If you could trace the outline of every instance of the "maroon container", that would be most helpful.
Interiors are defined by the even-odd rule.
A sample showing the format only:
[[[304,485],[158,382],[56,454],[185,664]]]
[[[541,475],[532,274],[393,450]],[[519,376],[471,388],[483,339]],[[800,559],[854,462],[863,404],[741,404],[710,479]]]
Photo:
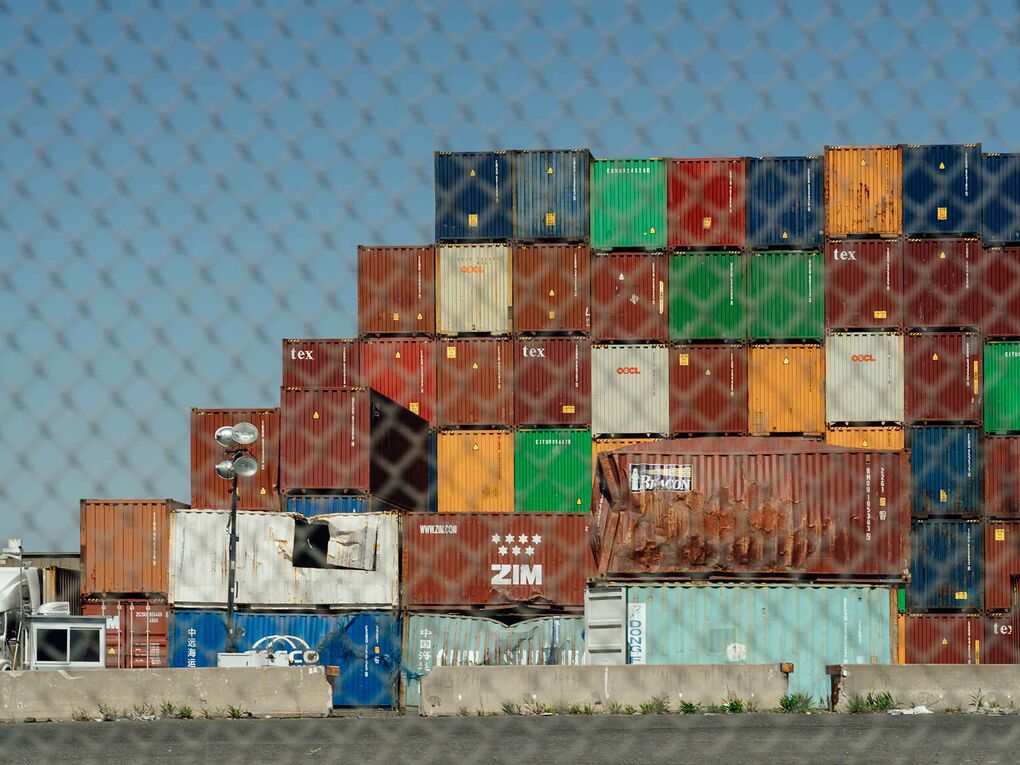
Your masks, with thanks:
[[[748,434],[747,348],[741,345],[680,345],[670,349],[670,429],[673,434],[696,434],[713,433]]]
[[[982,270],[985,305],[985,336],[993,338],[1020,338],[1020,247],[988,249],[984,254]]]
[[[435,255],[433,245],[421,246],[379,247],[358,246],[358,330],[361,335],[391,334],[400,335],[433,334],[435,330]]]
[[[373,388],[434,425],[436,414],[436,342],[431,339],[407,339],[386,338],[364,340],[361,346],[362,370],[365,386]]]
[[[983,449],[985,516],[991,518],[1020,518],[1020,436],[986,436]]]
[[[516,333],[588,333],[590,329],[590,303],[591,291],[590,268],[590,248],[586,245],[551,244],[547,245],[516,246],[513,253],[514,329]]]
[[[826,328],[831,330],[848,329],[894,329],[902,327],[903,256],[901,239],[833,239],[826,242],[825,288]]]
[[[514,398],[513,389],[513,342],[508,339],[474,338],[449,338],[438,341],[437,366],[437,426],[512,426]]]
[[[927,614],[919,615],[909,614],[904,617],[905,631],[904,660],[906,664],[980,664],[980,642],[984,633],[983,618],[979,615],[957,614]]]
[[[981,329],[984,314],[983,251],[980,240],[964,238],[944,239],[922,239],[910,238],[904,244],[905,326],[909,328],[942,328]]]
[[[361,385],[359,341],[355,339],[284,339],[283,344],[282,387],[355,387]]]
[[[934,333],[909,333],[905,339],[905,415],[908,423],[929,422],[980,422],[982,414],[981,383],[982,348],[979,336],[971,333],[938,332]]]
[[[587,338],[519,337],[514,342],[514,357],[515,393],[514,410],[515,424],[519,426],[591,426],[591,344]]]
[[[561,611],[583,609],[585,581],[595,573],[588,537],[588,513],[467,513],[446,515],[416,514],[404,516],[403,541],[402,596],[405,607],[412,609],[513,609],[519,605]]]
[[[631,340],[668,341],[668,326],[667,305],[668,301],[667,280],[668,263],[664,256],[656,254],[622,252],[593,256],[592,261],[592,338],[599,341]]]
[[[195,508],[223,509],[231,506],[231,483],[219,477],[215,470],[216,464],[223,459],[225,450],[215,439],[215,433],[222,426],[234,425],[240,422],[250,422],[259,430],[259,437],[255,442],[244,447],[259,463],[259,470],[253,477],[238,479],[238,508],[249,510],[280,510],[279,479],[279,408],[239,409],[208,409],[192,408],[191,413],[191,506]]]
[[[1017,588],[1016,578],[1020,576],[1020,521],[988,520],[985,524],[984,553],[985,557],[984,574],[984,607],[991,610],[1012,609],[1014,605],[1014,594]]]
[[[82,613],[87,616],[105,616],[107,621],[106,634],[106,668],[111,669],[155,669],[168,667],[168,626],[170,609],[165,602],[154,600],[129,600],[105,599],[83,604]]]
[[[707,247],[743,247],[745,239],[745,162],[743,158],[723,158],[719,159],[668,159],[668,242],[670,248]]]
[[[1001,613],[989,613],[984,616],[984,643],[981,655],[981,663],[994,664],[1015,664],[1020,663],[1020,621],[1015,611]]]

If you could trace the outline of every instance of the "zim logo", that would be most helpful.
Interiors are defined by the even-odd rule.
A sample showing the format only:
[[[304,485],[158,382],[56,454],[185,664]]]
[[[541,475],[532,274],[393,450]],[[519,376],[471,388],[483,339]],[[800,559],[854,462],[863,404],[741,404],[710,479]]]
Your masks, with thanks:
[[[639,368],[635,366],[630,367],[617,367],[617,374],[623,375],[628,374],[640,374]]]
[[[542,585],[542,564],[533,565],[525,564],[491,564],[490,568],[493,573],[490,583],[494,585]]]
[[[492,573],[490,584],[506,586],[513,585],[543,585],[543,565],[535,563],[491,563],[490,568]],[[541,535],[517,534],[508,533],[504,535],[495,534],[490,537],[499,558],[514,557],[534,558],[542,541]]]
[[[851,362],[875,362],[876,360],[873,354],[855,354],[851,356]]]
[[[463,273],[484,273],[484,267],[480,265],[464,265],[466,266],[461,266],[460,271]]]

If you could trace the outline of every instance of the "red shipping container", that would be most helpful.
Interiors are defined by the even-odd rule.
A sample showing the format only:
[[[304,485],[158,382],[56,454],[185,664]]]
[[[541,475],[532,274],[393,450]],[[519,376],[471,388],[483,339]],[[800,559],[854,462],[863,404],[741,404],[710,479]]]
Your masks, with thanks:
[[[693,434],[716,433],[748,434],[748,401],[747,348],[741,345],[681,345],[670,349],[670,429],[673,434]]]
[[[474,338],[465,339],[448,338],[438,341],[437,368],[437,426],[511,426],[513,422],[513,342],[508,339]]]
[[[387,339],[367,339],[362,342],[361,350],[362,376],[366,387],[371,387],[427,420],[431,424],[436,423],[436,341],[429,339]]]
[[[668,264],[665,256],[654,254],[621,252],[594,256],[592,262],[592,337],[596,340],[630,340],[667,341],[669,333],[667,311],[668,293],[666,287]]]
[[[908,423],[927,422],[981,422],[982,413],[981,384],[982,346],[979,335],[967,333],[940,332],[936,333],[909,333],[905,339],[905,416]]]
[[[591,426],[591,342],[585,338],[518,337],[514,345],[515,400],[514,405],[515,424],[519,426]]]
[[[404,516],[403,546],[402,595],[405,607],[416,609],[511,609],[522,606],[575,611],[583,608],[585,584],[595,571],[588,541],[588,513],[472,513],[445,516],[418,514]]]
[[[905,629],[904,664],[981,664],[981,642],[984,630],[982,617],[978,615],[958,614],[927,614],[919,615],[909,614],[904,617]]]
[[[259,464],[259,471],[251,478],[238,478],[238,509],[261,510],[280,510],[279,481],[279,408],[245,409],[206,409],[192,408],[191,413],[191,507],[215,509],[229,508],[231,499],[231,482],[220,478],[215,471],[216,464],[224,458],[224,448],[213,438],[218,428],[243,422],[250,422],[259,430],[259,439],[245,447]]]
[[[513,253],[514,329],[516,333],[538,333],[547,332],[570,333],[589,333],[591,309],[590,248],[586,245],[549,244],[545,245],[517,246]]]
[[[874,239],[845,240],[833,239],[826,242],[825,289],[826,329],[855,329],[900,328],[902,324],[903,262],[902,240]]]
[[[985,516],[992,518],[1020,518],[1020,436],[986,436],[983,451]]]
[[[150,595],[167,597],[168,589],[170,515],[172,510],[184,508],[189,506],[169,499],[82,499],[80,506],[80,549],[82,570],[81,593],[83,598],[111,595]]]
[[[1014,605],[1014,593],[1017,588],[1017,577],[1020,577],[1020,521],[987,521],[985,529],[984,561],[984,607],[991,610],[1012,609]]]
[[[107,621],[106,638],[106,668],[111,669],[149,669],[164,668],[168,666],[168,625],[169,607],[163,602],[148,600],[103,600],[82,605],[82,614],[89,616],[105,616]]]
[[[361,335],[389,334],[402,335],[431,334],[435,333],[435,255],[433,246],[376,247],[358,246],[358,330]]]
[[[982,275],[983,293],[985,300],[985,336],[993,338],[1020,338],[1020,247],[988,249],[983,256]]]
[[[984,624],[984,643],[981,662],[989,664],[1015,664],[1020,663],[1020,622],[1015,611],[1001,613],[989,613],[985,615]]]
[[[281,481],[283,489],[289,493],[334,491],[344,493],[368,494],[405,510],[426,510],[428,503],[428,422],[370,388],[353,389],[284,389],[281,393]]]
[[[719,159],[668,159],[668,242],[670,248],[703,247],[743,247],[745,240],[745,163],[743,158],[723,158]]]
[[[905,317],[904,325],[909,328],[952,328],[981,329],[984,314],[983,251],[980,240],[963,238],[945,239],[911,239],[906,240],[904,248]]]
[[[282,387],[356,387],[361,385],[359,341],[354,339],[284,339],[283,344]]]

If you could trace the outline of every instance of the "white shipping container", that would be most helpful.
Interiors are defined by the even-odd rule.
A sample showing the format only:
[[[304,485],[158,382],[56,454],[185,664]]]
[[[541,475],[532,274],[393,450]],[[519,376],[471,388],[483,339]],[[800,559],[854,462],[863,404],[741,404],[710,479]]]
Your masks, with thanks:
[[[669,431],[669,402],[668,349],[667,345],[643,344],[639,345],[597,345],[592,348],[591,376],[593,436],[614,435],[666,435]]]
[[[258,512],[238,512],[238,531],[235,603],[240,607],[270,609],[325,608],[398,608],[399,586],[398,519],[396,513],[369,513],[322,515],[308,520],[297,514]],[[221,608],[226,606],[228,571],[228,538],[229,510],[181,510],[171,514],[170,603],[176,607]],[[306,553],[311,547],[323,553],[318,565],[311,565]]]
[[[504,244],[459,244],[439,246],[437,252],[437,333],[446,335],[472,333],[510,334],[512,328],[511,311],[512,305],[511,248]]]
[[[826,336],[826,415],[828,423],[878,423],[895,424],[904,422],[904,337],[899,334],[875,332],[835,333]]]

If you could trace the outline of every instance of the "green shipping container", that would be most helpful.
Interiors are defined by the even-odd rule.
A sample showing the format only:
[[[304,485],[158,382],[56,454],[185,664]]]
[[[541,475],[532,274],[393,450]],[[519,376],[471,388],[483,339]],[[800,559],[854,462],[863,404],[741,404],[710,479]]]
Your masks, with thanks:
[[[658,250],[667,246],[666,214],[666,164],[660,159],[639,159],[635,160],[596,160],[591,163],[590,224],[591,247],[595,250],[632,249]]]
[[[748,263],[748,294],[747,299],[748,333],[750,340],[807,340],[824,338],[824,287],[823,258],[820,252],[754,252]]]
[[[1020,430],[1020,342],[987,342],[984,347],[985,388],[984,393],[984,427],[986,433],[1006,433]]]
[[[698,340],[742,340],[745,336],[745,282],[742,257],[739,253],[725,252],[707,252],[694,254],[677,254],[671,258],[669,279],[670,301],[669,306],[670,338],[675,341]]]
[[[515,436],[514,470],[515,474],[515,509],[519,512],[587,512],[590,506],[591,492],[591,460],[592,444],[591,431],[586,429],[535,429],[516,431]]]

